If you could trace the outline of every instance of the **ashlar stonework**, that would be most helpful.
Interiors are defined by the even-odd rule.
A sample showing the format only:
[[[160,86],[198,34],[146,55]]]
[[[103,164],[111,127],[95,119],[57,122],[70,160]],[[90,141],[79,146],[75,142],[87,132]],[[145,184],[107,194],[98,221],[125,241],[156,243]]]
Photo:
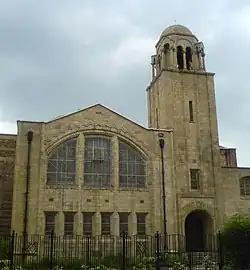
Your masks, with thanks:
[[[139,233],[153,234],[157,231],[164,232],[162,189],[162,163],[159,139],[164,138],[163,162],[165,171],[167,232],[173,234],[193,234],[194,240],[198,243],[205,233],[212,233],[219,230],[227,218],[236,213],[248,213],[250,206],[250,168],[237,167],[236,150],[223,147],[219,145],[214,83],[214,74],[206,71],[204,46],[190,30],[181,25],[174,25],[164,30],[156,46],[156,54],[151,57],[152,80],[147,89],[148,101],[148,129],[139,125],[100,104],[45,122],[17,121],[18,135],[0,135],[0,224],[0,233],[8,233],[12,230],[23,234],[26,222],[28,234],[44,234],[48,228],[54,228],[57,235],[69,233],[81,235],[86,233],[87,223],[91,234],[98,235],[104,233],[104,227],[113,235],[120,235],[122,226],[127,226],[129,236]],[[25,211],[25,200],[27,171],[28,147],[27,134],[29,130],[33,132],[30,157],[30,174],[28,196],[28,206]],[[123,220],[124,212],[127,216],[127,220]],[[71,222],[68,214],[73,214]],[[109,218],[105,220],[105,214],[109,214]],[[87,221],[89,214],[92,218]],[[72,142],[72,146],[66,142]]]

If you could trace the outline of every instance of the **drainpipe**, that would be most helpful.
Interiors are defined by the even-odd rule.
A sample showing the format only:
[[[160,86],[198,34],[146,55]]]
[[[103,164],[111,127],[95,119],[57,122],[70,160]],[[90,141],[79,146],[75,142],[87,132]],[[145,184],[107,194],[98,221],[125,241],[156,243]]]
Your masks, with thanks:
[[[167,246],[167,225],[166,208],[166,202],[165,185],[165,174],[164,157],[164,152],[163,154],[165,143],[164,139],[160,138],[162,139],[159,139],[159,144],[161,151],[161,157],[162,175],[162,195],[163,209],[163,213],[164,231],[164,250],[166,250]]]
[[[22,255],[24,260],[26,255],[27,237],[27,232],[28,214],[28,206],[29,194],[30,176],[30,163],[31,151],[31,147],[33,139],[33,131],[28,131],[27,136],[28,147],[27,152],[27,157],[26,176],[26,187],[25,196],[24,215],[23,225],[24,227],[23,234],[24,238],[23,245],[23,251]]]

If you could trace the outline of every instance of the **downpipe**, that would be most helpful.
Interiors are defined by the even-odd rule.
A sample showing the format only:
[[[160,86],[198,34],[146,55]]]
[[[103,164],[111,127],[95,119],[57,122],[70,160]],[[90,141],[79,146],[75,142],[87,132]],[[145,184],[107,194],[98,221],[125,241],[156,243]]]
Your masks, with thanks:
[[[29,199],[29,195],[30,177],[30,165],[31,153],[31,149],[33,138],[33,131],[28,131],[27,136],[28,149],[27,150],[27,156],[26,175],[26,184],[25,199],[24,210],[23,229],[24,227],[23,234],[23,244],[22,253],[23,261],[25,260],[26,256],[27,238],[27,231],[28,215]]]

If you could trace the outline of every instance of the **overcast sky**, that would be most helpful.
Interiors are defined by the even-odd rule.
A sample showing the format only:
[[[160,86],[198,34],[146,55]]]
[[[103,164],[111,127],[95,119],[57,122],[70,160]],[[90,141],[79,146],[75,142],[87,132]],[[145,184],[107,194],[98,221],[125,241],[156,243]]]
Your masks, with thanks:
[[[207,70],[216,73],[215,81],[220,138],[221,144],[230,147],[236,147],[238,151],[238,162],[240,166],[249,166],[250,128],[249,116],[250,112],[249,102],[250,98],[249,85],[250,71],[249,67],[250,59],[250,0],[191,1],[181,0],[177,1],[163,0],[73,0],[45,0],[41,1],[27,0],[0,0],[0,9],[0,132],[16,133],[16,119],[44,121],[96,103],[101,103],[143,125],[147,126],[146,88],[151,78],[150,56],[155,53],[155,45],[162,31],[168,26],[175,23],[185,25],[190,29],[205,43]]]

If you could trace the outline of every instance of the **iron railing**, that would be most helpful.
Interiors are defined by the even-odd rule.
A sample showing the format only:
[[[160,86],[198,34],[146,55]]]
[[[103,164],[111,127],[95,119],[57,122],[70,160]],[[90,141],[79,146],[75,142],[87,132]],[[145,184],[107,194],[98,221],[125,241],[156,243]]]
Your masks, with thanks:
[[[128,236],[124,234],[120,236],[97,236],[93,237],[83,236],[74,236],[70,237],[60,236],[56,236],[52,231],[50,235],[18,235],[13,231],[12,236],[0,236],[0,269],[78,269],[153,269],[161,269],[161,266],[178,269],[194,269],[194,266],[200,267],[202,266],[217,269],[222,267],[221,254],[218,243],[218,237],[213,235],[206,237],[207,240],[202,251],[186,251],[185,237],[180,235],[167,235],[166,237],[157,232],[154,236]],[[165,244],[167,238],[167,248]],[[1,265],[7,267],[1,268]]]

